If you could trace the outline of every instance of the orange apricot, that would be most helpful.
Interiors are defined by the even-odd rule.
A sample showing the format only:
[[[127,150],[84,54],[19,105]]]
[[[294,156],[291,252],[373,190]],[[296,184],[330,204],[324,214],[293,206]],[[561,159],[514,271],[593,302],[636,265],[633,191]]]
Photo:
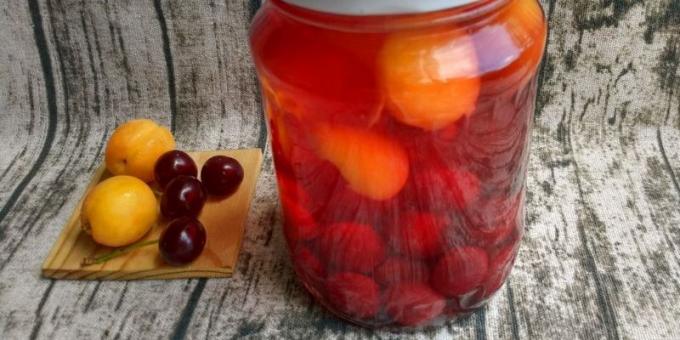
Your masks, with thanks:
[[[478,64],[475,48],[469,36],[459,30],[448,28],[446,30],[397,33],[387,39],[379,58],[379,70],[382,83],[386,91],[393,116],[400,122],[430,131],[441,129],[474,111],[480,90],[480,80],[478,76]]]
[[[514,37],[519,40],[531,41],[535,41],[543,46],[547,28],[545,21],[544,14],[538,1],[536,0],[513,0],[501,15],[499,21],[507,23]]]
[[[167,128],[163,127],[148,119],[141,119],[137,120],[133,120],[123,124],[116,129],[108,142],[105,155],[105,160],[107,168],[113,175],[128,175],[136,177],[146,182],[151,182],[154,178],[154,167],[156,162],[161,155],[168,151],[175,149],[175,141],[171,133]]]
[[[473,40],[479,52],[479,69],[483,75],[482,79],[484,83],[482,95],[495,95],[504,91],[510,86],[523,87],[533,77],[542,57],[546,41],[547,28],[542,10],[537,0],[513,0],[498,15],[491,24],[486,25],[472,34]]]
[[[350,188],[358,193],[375,200],[386,200],[396,195],[405,185],[409,172],[409,164],[408,157],[403,147],[396,141],[375,132],[346,127],[325,125],[319,126],[315,133],[317,145],[317,152],[320,158],[327,160],[335,166],[348,183]]]
[[[127,176],[115,176],[102,181],[89,192],[84,201],[81,211],[82,228],[93,237],[94,241],[105,246],[116,247],[129,245],[141,239],[156,223],[159,217],[157,199],[149,186],[138,178]]]
[[[537,0],[514,0],[509,6],[499,20],[506,22],[509,31],[515,42],[520,46],[525,47],[525,57],[524,64],[529,65],[529,69],[532,74],[540,62],[546,44],[547,28],[543,11]]]

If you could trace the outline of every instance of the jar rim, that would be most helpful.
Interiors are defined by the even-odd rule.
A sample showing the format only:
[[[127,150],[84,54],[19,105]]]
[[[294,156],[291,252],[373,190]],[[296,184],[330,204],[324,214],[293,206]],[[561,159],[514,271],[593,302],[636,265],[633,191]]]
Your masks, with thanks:
[[[358,15],[362,16],[369,15],[386,15],[423,13],[449,9],[462,6],[481,1],[483,0],[420,0],[416,1],[410,0],[340,0],[283,0],[284,2],[301,7],[322,12],[333,14]]]
[[[393,14],[372,14],[368,15],[362,14],[355,15],[324,12],[299,6],[284,0],[267,0],[264,5],[269,4],[290,18],[306,24],[323,28],[344,31],[359,32],[386,31],[404,29],[414,29],[431,27],[446,24],[454,24],[468,21],[481,17],[505,7],[508,3],[516,0],[478,0],[454,7],[424,12]]]

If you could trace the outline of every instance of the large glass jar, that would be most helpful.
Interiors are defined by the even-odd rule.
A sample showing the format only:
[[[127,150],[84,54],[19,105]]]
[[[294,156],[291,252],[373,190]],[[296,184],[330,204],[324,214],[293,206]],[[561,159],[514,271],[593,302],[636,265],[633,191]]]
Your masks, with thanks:
[[[523,210],[529,141],[536,93],[536,73],[543,54],[547,26],[538,0],[463,0],[459,6],[414,8],[396,6],[380,9],[381,0],[368,10],[351,6],[362,1],[348,1],[349,6],[323,7],[338,1],[267,0],[253,21],[250,43],[262,90],[284,216],[284,231],[298,279],[318,301],[342,318],[367,327],[415,327],[442,322],[470,312],[484,304],[504,283],[514,262],[524,227]]]

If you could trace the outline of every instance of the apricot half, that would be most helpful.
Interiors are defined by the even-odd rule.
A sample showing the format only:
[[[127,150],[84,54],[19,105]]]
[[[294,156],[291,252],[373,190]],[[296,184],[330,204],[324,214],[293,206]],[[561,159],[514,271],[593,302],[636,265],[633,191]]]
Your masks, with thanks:
[[[448,28],[447,30],[410,32],[394,34],[387,39],[379,58],[379,65],[380,78],[386,91],[393,116],[400,122],[430,131],[440,129],[473,112],[480,90],[480,79],[478,75],[478,64],[475,48],[469,36],[459,30]]]
[[[545,47],[547,35],[547,28],[543,11],[538,1],[534,0],[515,0],[509,6],[499,20],[506,23],[507,27],[517,46],[524,48],[524,60],[522,61],[527,67],[527,73],[533,74],[540,63]]]
[[[542,57],[546,41],[547,28],[542,10],[537,0],[513,0],[506,6],[492,22],[472,34],[473,40],[478,51],[479,67],[484,85],[483,91],[485,95],[496,95],[511,86],[523,87],[533,77]]]
[[[398,142],[375,132],[339,126],[320,126],[315,133],[319,157],[328,161],[334,165],[348,183],[350,188],[358,193],[375,200],[386,200],[396,195],[404,186],[407,180],[409,172],[409,161],[406,152]]]
[[[499,17],[499,21],[507,23],[509,31],[517,43],[521,45],[531,43],[538,45],[538,49],[542,51],[544,46],[547,30],[544,14],[537,0],[513,0]]]
[[[105,159],[107,168],[113,175],[128,175],[136,177],[145,182],[151,182],[154,178],[154,166],[159,157],[166,152],[175,149],[175,141],[171,133],[167,128],[163,127],[148,119],[131,120],[123,124],[116,129],[108,142],[106,150]]]

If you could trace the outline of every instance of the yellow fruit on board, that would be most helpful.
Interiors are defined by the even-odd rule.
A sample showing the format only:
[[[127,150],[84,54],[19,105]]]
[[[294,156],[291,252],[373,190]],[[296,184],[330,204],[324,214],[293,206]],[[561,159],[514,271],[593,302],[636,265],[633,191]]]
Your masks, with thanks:
[[[156,162],[161,155],[166,152],[175,149],[175,142],[171,132],[167,128],[163,127],[148,119],[140,119],[138,120],[133,120],[123,124],[116,129],[108,142],[105,155],[106,167],[113,175],[128,175],[136,177],[146,182],[151,182],[154,178],[154,167]]]
[[[97,243],[111,247],[119,247],[129,245],[139,240],[157,223],[159,216],[157,199],[149,186],[139,179],[131,176],[114,176],[103,181],[93,188],[88,194],[83,204],[81,212],[81,218],[83,229],[90,234]]]

